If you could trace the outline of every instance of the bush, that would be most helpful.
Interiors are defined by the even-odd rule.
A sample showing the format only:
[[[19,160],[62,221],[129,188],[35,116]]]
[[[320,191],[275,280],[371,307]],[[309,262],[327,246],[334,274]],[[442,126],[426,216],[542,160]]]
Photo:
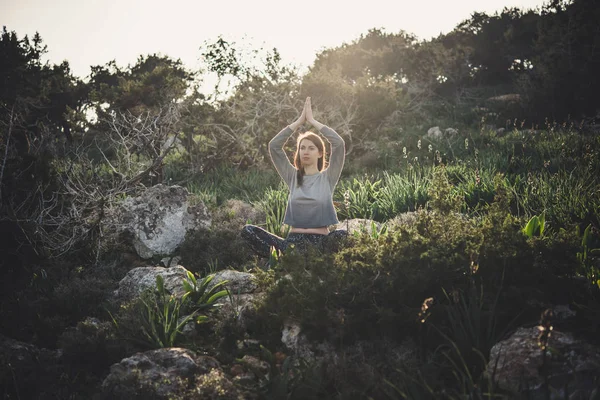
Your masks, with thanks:
[[[252,259],[252,253],[240,236],[239,232],[224,230],[207,229],[209,230],[199,230],[188,234],[180,249],[181,259],[180,263],[186,266],[187,269],[200,275],[205,275],[209,273],[228,268],[236,269],[240,269]]]
[[[63,351],[64,360],[74,369],[80,370],[85,369],[94,374],[103,374],[108,367],[126,357],[128,353],[125,344],[116,339],[113,325],[109,322],[99,320],[91,318],[87,319],[78,323],[76,327],[69,328],[61,335],[58,341],[59,346]]]
[[[337,253],[305,255],[289,252],[280,259],[279,272],[282,276],[270,291],[265,303],[263,312],[282,321],[289,317],[300,321],[307,334],[317,339],[326,339],[334,343],[348,343],[357,339],[377,337],[384,335],[398,338],[410,332],[414,327],[414,320],[421,300],[433,294],[441,294],[441,287],[462,281],[470,261],[469,254],[481,242],[477,231],[469,226],[470,222],[458,216],[447,216],[443,222],[433,214],[423,211],[418,213],[416,226],[410,227],[403,226],[376,237],[365,234],[349,238],[349,244],[341,248]]]

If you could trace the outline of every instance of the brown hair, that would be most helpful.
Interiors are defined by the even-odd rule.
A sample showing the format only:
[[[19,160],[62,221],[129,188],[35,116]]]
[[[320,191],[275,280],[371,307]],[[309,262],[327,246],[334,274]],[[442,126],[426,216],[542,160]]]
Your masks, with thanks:
[[[321,152],[322,156],[318,159],[317,166],[317,170],[322,171],[326,166],[326,159],[325,144],[322,138],[316,134],[312,132],[306,132],[298,136],[296,144],[296,151],[294,157],[294,165],[297,170],[297,178],[298,186],[302,185],[305,172],[301,162],[300,151],[300,145],[303,139],[307,139],[311,141],[317,148]]]

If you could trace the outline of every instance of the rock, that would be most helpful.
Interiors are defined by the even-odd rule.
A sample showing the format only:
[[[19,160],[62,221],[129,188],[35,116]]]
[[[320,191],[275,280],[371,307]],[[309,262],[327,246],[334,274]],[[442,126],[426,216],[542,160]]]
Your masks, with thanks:
[[[175,256],[173,257],[166,257],[161,260],[161,264],[166,267],[176,266],[180,264],[181,258],[181,256]]]
[[[301,334],[301,326],[295,321],[288,320],[284,324],[281,341],[286,347],[294,353],[294,355],[302,359],[313,361],[315,357],[313,352],[310,347],[310,343],[306,337],[307,336]]]
[[[454,128],[446,128],[444,132],[446,136],[456,136],[458,134],[458,130]]]
[[[228,297],[224,297],[218,300],[217,304],[221,305],[215,311],[215,318],[220,321],[218,325],[222,325],[228,322],[226,320],[234,320],[237,327],[242,331],[246,331],[249,324],[252,320],[255,314],[257,308],[257,304],[263,301],[265,293],[257,292],[259,293],[235,294],[231,294],[231,299]]]
[[[237,391],[231,382],[224,377],[220,369],[220,365],[217,360],[209,356],[200,356],[190,350],[182,348],[165,348],[136,354],[112,366],[109,374],[102,383],[102,395],[107,399],[143,399],[200,398],[215,399],[220,398],[235,399],[239,398]],[[223,387],[222,397],[218,397],[212,393],[217,383]],[[204,398],[200,396],[199,390],[205,390],[207,394]]]
[[[223,281],[228,281],[224,286],[229,290],[231,294],[246,294],[254,292],[258,286],[255,278],[253,274],[249,273],[232,270],[222,270],[215,273],[215,276],[210,283],[208,287],[210,289],[215,285]]]
[[[544,373],[545,367],[552,399],[566,398],[576,391],[580,391],[582,398],[588,398],[595,386],[595,382],[600,378],[600,348],[575,338],[569,333],[552,331],[548,344],[552,351],[546,351],[546,362],[545,366],[543,352],[538,344],[540,333],[539,327],[527,328],[521,327],[511,337],[498,343],[491,349],[487,372],[501,388],[518,392],[524,392],[525,388],[529,388],[526,398],[539,399],[544,399],[546,391],[544,384],[545,380]],[[568,393],[565,394],[565,387]]]
[[[187,270],[181,266],[169,267],[171,268],[155,267],[140,267],[130,270],[124,278],[119,282],[119,286],[114,293],[114,297],[121,302],[133,299],[146,289],[156,287],[156,277],[159,275],[163,277],[165,289],[177,296],[181,296],[184,294],[183,281],[187,276]]]
[[[248,400],[257,398],[256,394],[248,393],[242,393],[224,374],[221,370],[214,369],[209,373],[198,377],[197,382],[197,386],[191,390],[193,390],[193,396],[187,397],[192,399],[205,400]],[[239,381],[244,374],[236,377],[236,381]]]
[[[218,326],[225,324],[229,321],[234,320],[237,327],[243,331],[247,328],[248,322],[254,314],[258,302],[262,301],[264,297],[264,293],[254,293],[258,286],[255,278],[253,274],[231,270],[223,270],[217,272],[209,285],[210,288],[222,281],[227,280],[228,282],[225,287],[230,290],[230,296],[224,296],[217,301],[219,307],[215,309],[215,316],[218,321]]]
[[[240,361],[244,365],[252,371],[256,375],[260,377],[266,376],[270,372],[270,368],[269,364],[265,361],[259,359],[259,358],[249,355],[244,355]]]
[[[202,203],[193,207],[189,206],[187,189],[179,186],[167,186],[160,184],[150,188],[139,197],[128,198],[120,204],[120,211],[116,214],[123,231],[130,233],[133,237],[133,245],[139,256],[145,259],[158,255],[170,255],[183,243],[187,231],[211,227],[211,220],[207,209]]]
[[[187,339],[192,340],[198,337],[198,333],[196,329],[196,318],[192,318],[184,325],[183,326],[181,330],[181,335]],[[187,316],[183,316],[178,319],[178,324],[180,324],[190,315],[185,315]]]
[[[437,126],[429,128],[426,136],[433,139],[441,139],[443,135],[443,134],[439,126]]]
[[[337,226],[338,230],[339,229],[347,230],[349,234],[353,234],[355,232],[363,232],[368,234],[372,234],[373,223],[378,231],[381,229],[381,223],[368,219],[350,219],[341,221]]]
[[[554,321],[559,322],[563,322],[568,321],[575,317],[576,316],[576,312],[570,309],[571,308],[567,305],[557,305],[552,308]]]

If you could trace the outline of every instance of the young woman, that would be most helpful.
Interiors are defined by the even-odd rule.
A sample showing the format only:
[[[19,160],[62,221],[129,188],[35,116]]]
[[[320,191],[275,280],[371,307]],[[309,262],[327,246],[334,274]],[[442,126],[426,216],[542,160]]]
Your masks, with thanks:
[[[329,233],[328,226],[339,223],[333,203],[333,194],[344,164],[345,154],[345,142],[334,130],[315,120],[313,116],[310,97],[305,100],[304,108],[299,118],[294,122],[279,132],[269,143],[269,152],[275,168],[290,190],[284,221],[291,228],[286,240],[253,225],[245,225],[241,234],[255,252],[262,257],[268,257],[272,246],[281,251],[285,250],[292,244],[301,251],[306,249],[308,245],[324,246],[326,241],[347,236],[347,232],[342,229]],[[320,132],[330,143],[331,153],[328,165],[326,161],[326,153],[324,141],[319,135],[309,132],[301,134],[297,140],[293,166],[289,161],[283,147],[288,138],[307,121]]]

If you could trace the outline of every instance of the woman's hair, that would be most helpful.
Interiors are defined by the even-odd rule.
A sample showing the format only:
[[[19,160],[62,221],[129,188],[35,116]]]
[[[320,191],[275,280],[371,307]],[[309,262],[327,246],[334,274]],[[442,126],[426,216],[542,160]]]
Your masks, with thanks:
[[[322,171],[326,166],[326,159],[325,144],[322,138],[316,134],[311,132],[305,132],[297,137],[296,147],[296,151],[294,157],[294,165],[297,170],[297,180],[298,186],[302,185],[305,172],[301,162],[300,149],[300,145],[303,139],[307,139],[311,141],[317,148],[321,152],[322,156],[318,159],[317,166],[317,170]]]

